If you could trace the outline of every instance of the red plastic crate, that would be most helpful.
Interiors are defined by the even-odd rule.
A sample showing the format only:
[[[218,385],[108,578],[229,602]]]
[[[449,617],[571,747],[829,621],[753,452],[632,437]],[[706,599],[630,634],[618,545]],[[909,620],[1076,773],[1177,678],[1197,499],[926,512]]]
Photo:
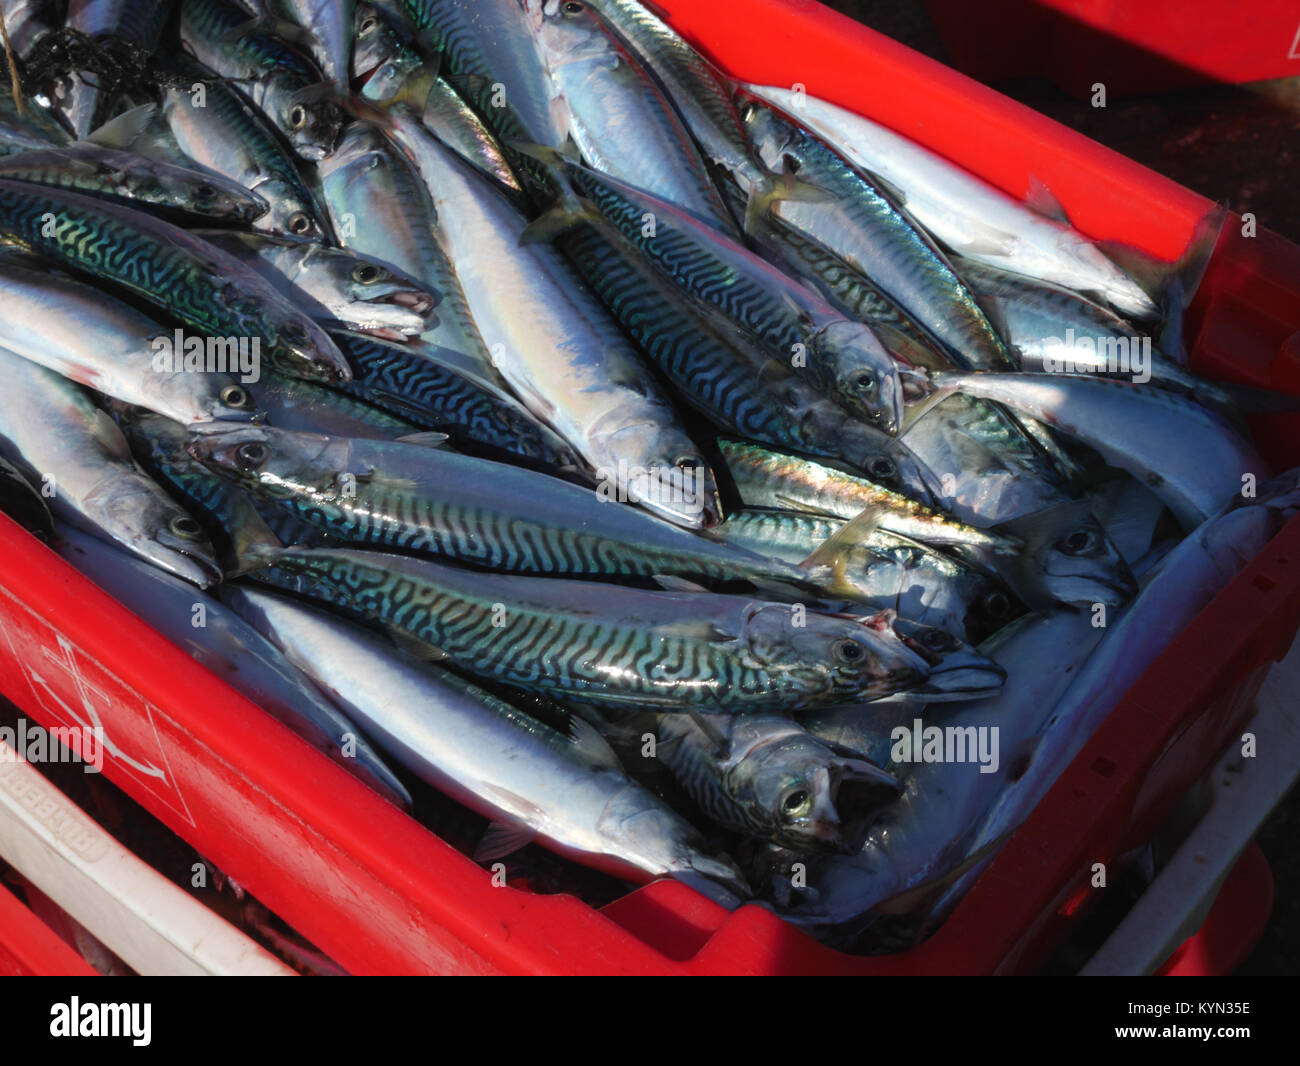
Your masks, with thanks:
[[[1105,85],[1108,98],[1218,83],[1234,84],[1300,74],[1300,5],[1294,0],[1253,0],[1244,6],[1215,0],[995,0],[991,3],[972,3],[968,0],[924,0],[953,65],[983,82],[1030,75],[1048,78],[1076,98],[1089,99],[1097,82]]]
[[[66,943],[27,908],[4,886],[0,884],[0,976],[96,976],[96,972]]]
[[[492,887],[487,873],[378,797],[191,660],[11,523],[0,519],[0,692],[45,724],[101,723],[116,748],[104,771],[158,817],[351,972],[879,974],[1015,972],[1038,964],[1089,900],[1078,891],[1092,862],[1109,860],[1148,836],[1241,724],[1268,663],[1286,650],[1300,623],[1300,519],[1284,529],[1147,672],[937,935],[907,954],[859,959],[826,949],[758,906],[728,913],[676,882],[656,882],[598,912],[576,899]],[[677,0],[664,6],[675,25],[731,73],[745,80],[793,85],[868,114],[959,162],[1018,197],[1029,192],[1031,174],[1048,183],[1082,229],[1097,238],[1124,239],[1168,260],[1179,255],[1209,205],[1202,197],[809,0]],[[1244,239],[1232,223],[1226,231],[1191,320],[1197,362],[1223,377],[1293,383],[1300,314],[1300,249],[1268,234]],[[1300,453],[1300,424],[1291,416],[1271,419],[1263,444],[1278,464]]]

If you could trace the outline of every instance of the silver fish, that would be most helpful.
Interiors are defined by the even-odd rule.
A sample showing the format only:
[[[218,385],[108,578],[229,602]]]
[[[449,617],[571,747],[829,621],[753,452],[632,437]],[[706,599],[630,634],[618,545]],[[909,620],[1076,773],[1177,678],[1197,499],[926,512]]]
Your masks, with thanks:
[[[329,247],[307,239],[245,232],[202,230],[196,232],[205,240],[245,263],[312,314],[318,323],[400,341],[427,331],[441,296],[422,283],[368,257]]]
[[[60,520],[117,543],[154,565],[203,588],[221,580],[221,569],[201,526],[148,478],[132,460],[127,443],[108,415],[96,408],[81,387],[24,358],[0,349],[0,369],[7,384],[6,403],[0,406],[0,451],[32,481],[48,491],[51,509]]]
[[[547,244],[519,244],[528,224],[512,203],[456,154],[436,140],[408,111],[394,114],[394,137],[417,165],[438,211],[443,237],[495,366],[534,414],[557,431],[607,484],[615,485],[620,495],[677,524],[697,528],[715,525],[719,519],[717,487],[706,459],[677,423],[677,417],[631,345],[557,249]]]
[[[574,718],[573,735],[565,736],[455,675],[400,659],[380,637],[282,597],[252,589],[231,589],[231,602],[257,629],[279,645],[288,658],[341,700],[350,714],[365,725],[385,751],[420,778],[497,824],[477,855],[486,862],[534,839],[552,851],[626,879],[644,881],[663,876],[678,878],[726,906],[734,906],[751,894],[741,874],[727,859],[704,854],[696,831],[659,799],[627,777],[617,759],[590,726]]]
[[[0,345],[65,377],[123,401],[147,408],[186,424],[219,419],[249,420],[256,412],[249,392],[233,374],[198,373],[156,363],[159,338],[170,339],[172,331],[102,290],[51,269],[38,260],[0,256]]]
[[[55,546],[67,561],[203,666],[386,797],[404,807],[411,806],[411,796],[348,717],[337,708],[270,643],[221,601],[197,594],[193,588],[73,530],[62,530]],[[199,628],[193,624],[194,608],[202,604],[205,624]]]

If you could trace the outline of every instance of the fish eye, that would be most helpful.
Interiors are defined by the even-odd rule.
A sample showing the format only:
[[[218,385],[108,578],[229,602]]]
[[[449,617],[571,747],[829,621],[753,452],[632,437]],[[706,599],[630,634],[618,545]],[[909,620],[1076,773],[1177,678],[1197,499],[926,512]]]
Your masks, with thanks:
[[[893,481],[897,476],[899,470],[893,461],[885,457],[873,457],[866,465],[866,472],[873,479],[879,481]]]
[[[270,452],[268,447],[263,442],[245,442],[236,449],[235,460],[239,469],[248,472],[254,471],[262,466],[268,460]]]
[[[876,390],[877,382],[875,375],[868,372],[861,372],[851,377],[849,384],[854,391],[860,394],[867,395],[871,394]]]
[[[805,786],[796,786],[783,794],[779,801],[781,813],[788,818],[795,818],[807,812],[811,805],[811,793]]]
[[[186,515],[178,515],[169,520],[168,527],[173,534],[184,539],[196,541],[202,538],[202,529],[194,519]]]
[[[843,665],[855,665],[863,661],[867,655],[867,649],[857,641],[845,638],[836,641],[832,646],[832,655],[835,661]]]
[[[933,651],[947,651],[955,649],[958,644],[955,638],[945,631],[937,628],[928,628],[920,631],[917,637],[918,641],[926,648]]]
[[[378,20],[373,16],[366,16],[361,22],[358,28],[359,35],[364,35],[369,33],[376,29],[378,25]]]
[[[703,461],[697,456],[687,454],[679,456],[674,460],[672,465],[681,470],[688,473],[694,472],[703,466]]]
[[[361,284],[372,284],[380,280],[386,275],[386,271],[375,264],[363,263],[356,266],[352,273],[353,280]]]
[[[288,219],[288,227],[291,233],[298,235],[302,235],[311,231],[313,227],[313,223],[310,217],[304,212],[296,212]]]
[[[301,129],[306,125],[308,117],[306,109],[300,105],[296,105],[291,109],[289,117],[291,128],[295,130]]]
[[[215,198],[217,194],[217,190],[210,185],[201,183],[195,186],[193,191],[196,200],[207,202]]]
[[[1066,555],[1076,556],[1085,554],[1096,547],[1097,539],[1093,531],[1084,529],[1074,531],[1057,542],[1057,548]]]
[[[288,340],[301,343],[306,341],[308,337],[307,331],[300,323],[291,321],[283,325],[280,332]]]
[[[570,0],[562,5],[562,10],[565,15],[576,16],[585,13],[585,5],[575,0]]]
[[[248,407],[250,401],[250,397],[247,391],[238,385],[230,385],[220,391],[220,401],[227,406],[238,408]]]
[[[995,618],[1004,617],[1010,609],[1011,605],[1009,598],[1000,591],[995,590],[986,595],[983,602],[984,609]]]

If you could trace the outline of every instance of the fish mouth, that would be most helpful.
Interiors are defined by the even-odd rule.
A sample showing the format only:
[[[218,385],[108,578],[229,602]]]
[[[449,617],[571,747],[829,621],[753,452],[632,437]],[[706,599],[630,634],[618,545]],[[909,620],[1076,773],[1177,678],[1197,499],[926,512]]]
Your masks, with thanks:
[[[398,343],[405,343],[436,326],[437,320],[435,313],[436,301],[430,294],[410,291],[401,291],[354,302],[350,313],[335,316],[341,328]]]
[[[168,571],[179,577],[205,589],[218,584],[224,579],[224,571],[214,558],[197,550],[198,546],[174,535],[166,530],[160,530],[153,538],[158,545],[167,550],[169,556],[165,566]]]

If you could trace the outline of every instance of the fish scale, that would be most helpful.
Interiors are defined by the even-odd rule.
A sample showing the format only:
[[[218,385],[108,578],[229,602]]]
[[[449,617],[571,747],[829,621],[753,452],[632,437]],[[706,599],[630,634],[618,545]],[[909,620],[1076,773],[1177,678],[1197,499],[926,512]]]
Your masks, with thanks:
[[[351,441],[255,426],[239,433],[208,425],[196,431],[189,453],[264,501],[345,540],[448,556],[460,561],[517,573],[653,577],[664,575],[719,581],[746,580],[797,589],[808,585],[804,573],[768,557],[696,537],[647,514],[609,501],[597,492],[516,467],[401,442]]]
[[[932,240],[859,171],[835,151],[771,107],[754,99],[746,109],[746,118],[760,158],[778,172],[783,164],[795,167],[801,179],[818,187],[828,198],[814,202],[776,200],[769,210],[789,227],[819,243],[886,293],[965,369],[1014,369],[1016,362],[971,293]]]
[[[580,464],[569,448],[550,430],[533,419],[519,403],[438,362],[396,346],[381,344],[353,334],[333,335],[352,365],[355,379],[345,387],[348,392],[430,430],[442,431],[470,445],[475,444],[545,465],[553,469],[576,468]]]
[[[287,373],[333,380],[349,375],[341,355],[324,333],[241,264],[183,230],[137,212],[79,195],[0,179],[0,240],[20,246],[101,280],[115,282],[194,327],[224,338],[257,337],[265,342],[271,362]],[[55,223],[48,233],[50,215]]]
[[[902,387],[897,364],[866,325],[845,318],[811,289],[694,216],[638,188],[559,156],[555,157],[574,187],[600,210],[601,215],[689,297],[726,316],[764,345],[771,358],[798,374],[829,399],[893,434],[902,418]]]
[[[465,670],[503,683],[580,695],[595,701],[658,703],[675,712],[694,707],[727,713],[759,708],[779,709],[855,698],[868,691],[881,694],[918,681],[924,672],[919,659],[857,621],[807,613],[806,628],[790,627],[790,607],[723,595],[666,593],[624,588],[612,608],[605,585],[557,578],[534,578],[463,571],[430,562],[372,552],[290,549],[255,554],[254,560],[271,568],[254,571],[261,580],[336,606],[354,615],[399,630],[441,652]],[[728,618],[746,631],[760,612],[796,647],[769,665],[732,643],[695,631],[704,618]],[[872,640],[863,667],[840,667],[829,664],[822,640]]]

